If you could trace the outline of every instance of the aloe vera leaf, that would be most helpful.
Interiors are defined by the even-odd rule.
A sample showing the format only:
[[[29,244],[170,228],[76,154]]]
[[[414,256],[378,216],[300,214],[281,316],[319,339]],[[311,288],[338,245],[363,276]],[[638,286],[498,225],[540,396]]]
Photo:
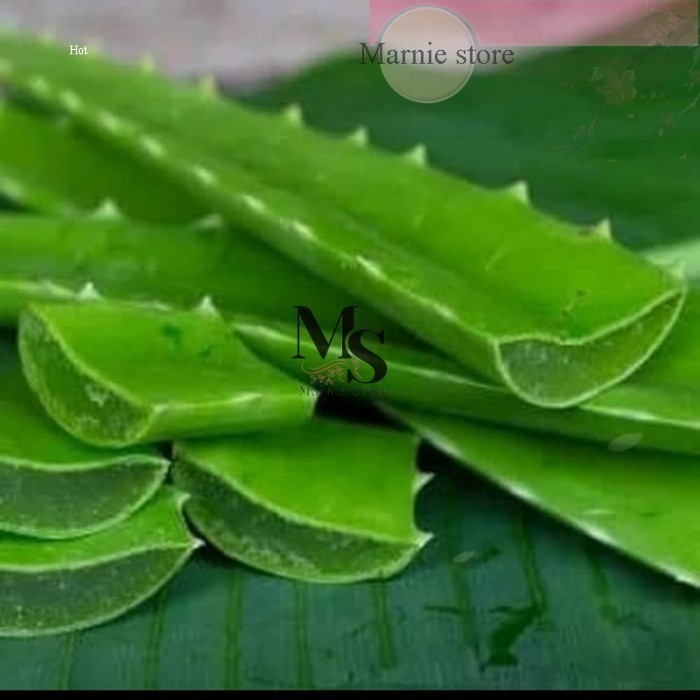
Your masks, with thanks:
[[[270,426],[293,424],[308,418],[315,402],[303,394],[295,383],[251,354],[217,312],[205,306],[193,311],[178,311],[155,306],[94,300],[70,304],[34,305],[20,317],[20,353],[26,378],[49,414],[68,432],[92,445],[115,447],[179,438],[254,431]]]
[[[30,216],[0,215],[0,324],[15,325],[20,310],[29,301],[73,300],[86,284],[93,283],[106,297],[129,300],[159,301],[181,307],[192,307],[207,293],[216,305],[227,312],[277,319],[286,311],[290,320],[295,318],[294,304],[312,307],[320,323],[333,329],[342,308],[358,304],[356,300],[294,267],[281,256],[244,236],[239,236],[213,221],[197,226],[158,226],[138,224],[121,219],[78,218],[64,219]],[[394,337],[406,337],[406,333],[398,330],[364,305],[357,310],[357,319],[368,327],[384,329]]]
[[[256,568],[282,576],[309,581],[337,583],[389,577],[407,566],[429,537],[417,530],[413,522],[413,499],[427,477],[418,474],[414,468],[416,441],[410,434],[316,418],[294,430],[183,443],[176,447],[175,485],[192,496],[185,506],[186,514],[206,539],[226,554]]]
[[[206,213],[198,202],[182,188],[178,188],[146,167],[138,167],[120,151],[98,140],[89,139],[78,131],[69,119],[36,115],[7,103],[0,106],[0,193],[29,209],[59,215],[98,210],[108,201],[126,216],[142,221],[161,223],[177,223],[195,221]]]
[[[682,302],[682,284],[598,236],[573,236],[579,229],[540,214],[513,192],[488,192],[411,161],[305,131],[288,120],[256,114],[144,74],[99,60],[72,62],[60,49],[6,34],[0,41],[0,55],[5,80],[45,103],[59,107],[191,187],[203,200],[303,265],[365,299],[465,365],[504,384],[527,401],[552,407],[578,403],[631,374],[655,350],[671,327]],[[199,134],[232,131],[231,150],[206,148],[185,140],[196,125]],[[159,124],[157,113],[171,111],[180,123],[190,120],[190,126],[171,134]],[[606,279],[625,279],[626,285],[600,285]],[[262,153],[268,145],[277,156],[272,160]],[[463,233],[468,221],[474,221],[471,236]],[[534,259],[541,274],[529,274]],[[577,260],[563,269],[562,260]],[[121,107],[128,93],[130,106]]]
[[[279,326],[280,310],[289,306],[290,299],[310,306],[331,329],[343,299],[326,292],[312,280],[292,274],[282,257],[274,269],[260,247],[223,230],[140,226],[121,221],[78,220],[67,222],[31,217],[5,217],[0,220],[0,317],[12,323],[22,305],[56,290],[60,297],[70,298],[90,279],[109,297],[158,300],[181,306],[193,306],[205,284],[217,306],[228,312],[242,312],[263,318],[261,322],[236,321],[236,329],[253,350],[266,360],[306,382],[299,360],[290,359],[296,346],[296,330]],[[453,361],[405,347],[406,340],[379,318],[367,318],[368,310],[362,307],[357,313],[369,327],[387,329],[386,346],[376,348],[390,365],[388,375],[377,387],[377,397],[402,405],[427,408],[606,442],[620,435],[644,429],[643,446],[697,453],[697,419],[692,410],[692,397],[676,389],[678,381],[666,382],[664,367],[685,366],[694,353],[693,327],[700,327],[697,301],[690,304],[681,314],[682,333],[678,329],[671,334],[671,349],[663,348],[652,360],[656,379],[648,391],[648,381],[635,376],[574,411],[538,411],[509,396],[501,387],[471,376]],[[261,269],[271,272],[266,285],[256,283]],[[316,352],[301,336],[309,358]],[[334,389],[356,389],[340,383]],[[634,403],[625,398],[635,391]],[[336,342],[330,355],[338,354]]]
[[[106,530],[85,537],[57,542],[52,542],[10,535],[0,535],[0,636],[34,636],[64,632],[90,627],[117,617],[136,606],[152,595],[179,570],[199,543],[187,530],[181,512],[184,496],[164,487],[149,503],[126,520]]]
[[[249,320],[235,322],[237,332],[250,348],[264,360],[278,367],[313,389],[331,389],[337,393],[358,394],[393,405],[414,409],[462,416],[540,432],[560,434],[606,444],[625,434],[640,434],[640,447],[690,454],[700,454],[700,414],[697,388],[700,384],[700,365],[696,351],[700,329],[700,292],[692,291],[676,325],[665,344],[634,376],[574,408],[554,411],[526,404],[500,386],[466,373],[462,367],[438,354],[407,346],[390,339],[378,349],[387,363],[387,375],[379,384],[365,386],[360,393],[356,385],[338,381],[331,387],[314,385],[309,368],[292,357],[288,349],[296,347],[296,328]],[[315,348],[302,336],[301,341],[302,354],[313,358]],[[328,357],[341,355],[337,339],[331,346]]]
[[[248,245],[246,238],[230,237],[225,230],[138,226],[122,221],[76,220],[69,222],[30,217],[6,217],[0,220],[0,307],[3,319],[12,323],[23,304],[54,292],[58,298],[74,296],[86,282],[91,280],[109,297],[159,300],[181,306],[193,306],[203,286],[220,308],[262,317],[262,323],[236,323],[239,333],[265,359],[306,381],[299,362],[291,359],[296,342],[295,330],[276,331],[273,324],[292,299],[309,305],[332,327],[342,298],[323,293],[323,287],[312,280],[291,276],[282,257],[274,269],[256,244]],[[387,328],[386,346],[377,348],[389,364],[388,376],[376,388],[385,390],[391,402],[495,420],[522,427],[533,427],[606,442],[644,425],[644,445],[680,451],[697,451],[693,411],[667,408],[659,414],[657,397],[667,396],[663,403],[670,407],[680,395],[655,369],[654,393],[638,391],[632,404],[624,396],[647,381],[636,376],[581,407],[581,411],[543,412],[523,405],[498,386],[470,376],[461,367],[435,354],[420,353],[404,347],[394,330]],[[700,326],[696,303],[690,303],[681,315],[682,333],[678,329],[671,334],[671,349],[663,348],[653,359],[653,367],[670,368],[688,364],[679,358],[694,356],[692,328]],[[256,284],[260,269],[271,271],[270,280],[264,285]],[[370,318],[369,326],[385,329],[384,321]],[[314,348],[308,346],[306,356],[313,357]],[[363,325],[368,310],[362,308]]]
[[[169,463],[150,448],[115,452],[91,447],[70,437],[50,420],[25,383],[15,352],[3,343],[1,348],[0,377],[0,484],[0,530],[45,539],[62,539],[76,537],[104,529],[128,517],[152,497],[165,478]]]
[[[429,442],[443,452],[480,473],[515,496],[571,525],[596,541],[616,549],[688,585],[700,588],[700,555],[696,543],[699,535],[696,498],[700,482],[695,457],[648,451],[604,449],[561,438],[535,436],[476,423],[462,419],[401,410],[398,415]]]

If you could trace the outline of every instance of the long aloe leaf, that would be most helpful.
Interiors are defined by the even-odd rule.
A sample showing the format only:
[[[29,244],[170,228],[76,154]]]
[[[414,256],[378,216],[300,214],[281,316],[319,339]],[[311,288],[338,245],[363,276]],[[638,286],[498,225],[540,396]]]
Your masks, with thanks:
[[[536,431],[566,435],[607,444],[626,434],[639,434],[639,447],[661,449],[683,453],[700,454],[700,414],[697,388],[700,384],[700,364],[696,350],[700,337],[700,293],[693,291],[688,296],[688,300],[677,324],[666,343],[634,376],[574,408],[554,411],[526,404],[497,385],[467,374],[461,367],[438,355],[389,341],[380,350],[388,366],[386,377],[379,383],[358,392],[357,385],[331,379],[323,382],[318,375],[292,357],[288,349],[296,347],[296,329],[288,326],[243,321],[236,324],[237,332],[259,356],[295,377],[314,394],[328,391],[351,395],[361,393],[367,397],[394,405],[440,413],[458,415]],[[302,339],[303,354],[313,358],[314,349],[309,341]],[[332,358],[341,355],[337,340],[328,353]]]
[[[96,301],[30,307],[20,320],[20,352],[26,377],[49,414],[70,433],[90,444],[115,447],[175,438],[254,431],[264,427],[296,423],[308,417],[313,409],[313,400],[299,391],[295,383],[251,354],[217,313],[205,305],[194,311],[175,311],[160,307]]]
[[[109,211],[106,203],[137,220],[161,223],[177,223],[195,221],[204,214],[199,203],[182,188],[177,187],[143,167],[137,169],[130,158],[125,158],[122,152],[96,140],[89,140],[75,128],[70,119],[58,119],[31,113],[8,104],[0,104],[0,194],[29,209],[60,215],[97,210],[106,215]]]
[[[596,541],[616,549],[688,585],[700,588],[700,554],[696,545],[696,535],[700,535],[697,516],[697,494],[700,487],[700,476],[695,457],[625,450],[623,445],[608,450],[560,438],[546,438],[519,433],[456,418],[402,411],[398,414],[438,449],[474,469],[515,496],[571,525]]]
[[[296,347],[296,328],[280,324],[286,308],[292,317],[291,298],[314,308],[320,320],[332,329],[344,299],[311,279],[295,274],[280,256],[275,266],[260,246],[217,227],[205,228],[139,226],[125,221],[76,220],[68,221],[16,216],[0,218],[0,317],[14,323],[19,310],[28,302],[44,299],[73,299],[89,280],[110,298],[153,300],[185,307],[193,306],[204,290],[234,322],[242,338],[263,358],[306,383],[311,379],[298,360],[291,359]],[[698,452],[700,448],[692,389],[682,387],[677,368],[683,367],[689,388],[700,371],[693,367],[695,329],[700,328],[700,302],[692,294],[666,346],[636,375],[576,409],[552,412],[525,405],[499,386],[469,375],[462,367],[436,354],[409,348],[406,338],[368,309],[358,309],[358,318],[371,327],[386,329],[386,344],[375,348],[386,359],[389,369],[386,377],[369,396],[405,406],[454,413],[547,432],[557,432],[606,443],[623,434],[644,432],[641,447],[654,447],[683,452]],[[338,391],[356,391],[356,386],[340,382],[331,387]],[[310,359],[316,352],[302,333],[301,341]],[[271,273],[266,285],[256,283],[261,269]],[[329,356],[339,354],[337,336]],[[261,318],[257,321],[237,318],[240,314]]]
[[[49,419],[25,383],[15,352],[2,343],[0,350],[0,459],[0,530],[29,536],[53,539],[71,538],[106,528],[128,517],[152,496],[165,478],[169,462],[150,449],[116,452],[92,448],[70,437]]]
[[[15,325],[19,311],[31,300],[73,300],[85,286],[92,282],[105,296],[130,300],[159,301],[181,307],[193,307],[206,293],[217,306],[228,312],[278,319],[287,312],[289,320],[294,318],[294,305],[310,305],[320,323],[333,328],[341,308],[358,303],[354,299],[290,265],[284,258],[254,241],[226,230],[216,219],[196,226],[146,226],[121,219],[83,218],[64,219],[30,216],[0,215],[0,323]],[[358,322],[386,330],[392,336],[407,337],[369,308],[357,310]],[[265,284],[259,283],[264,273]]]
[[[416,440],[408,434],[326,420],[315,420],[296,430],[180,444],[173,478],[178,487],[191,495],[185,512],[205,538],[229,556],[274,574],[309,581],[339,583],[392,576],[406,566],[429,538],[413,525],[413,499],[426,478],[414,470]]]
[[[5,34],[0,44],[4,80],[47,104],[59,107],[189,186],[211,206],[305,266],[373,304],[462,363],[499,382],[532,403],[558,407],[578,403],[631,374],[655,350],[673,324],[683,298],[682,286],[672,277],[645,264],[599,235],[576,236],[577,228],[539,214],[515,192],[487,192],[413,162],[307,132],[287,120],[257,114],[102,60],[71,61],[61,49]],[[229,133],[231,150],[199,147],[187,140],[195,126],[200,132]],[[164,129],[156,116],[167,107],[181,122],[191,120],[184,132]],[[625,285],[600,284],[608,279],[625,279]],[[529,274],[534,259],[541,274]],[[562,259],[577,261],[563,270]]]
[[[164,488],[150,503],[127,520],[109,529],[90,536],[59,542],[50,542],[8,535],[0,536],[0,636],[34,636],[75,630],[96,625],[119,616],[152,595],[182,566],[198,543],[188,532],[181,514],[183,496]]]

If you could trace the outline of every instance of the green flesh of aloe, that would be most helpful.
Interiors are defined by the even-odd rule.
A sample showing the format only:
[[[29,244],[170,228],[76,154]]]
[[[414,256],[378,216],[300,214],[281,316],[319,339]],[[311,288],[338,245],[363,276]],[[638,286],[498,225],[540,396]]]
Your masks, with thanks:
[[[53,539],[70,538],[100,530],[126,518],[151,497],[165,478],[168,462],[152,450],[117,452],[95,449],[75,440],[58,428],[46,415],[24,382],[15,353],[3,342],[0,346],[0,479],[0,530],[29,536]]]
[[[191,495],[185,512],[205,538],[228,555],[254,567],[279,575],[309,581],[336,583],[388,577],[404,568],[429,538],[413,525],[413,500],[425,479],[414,470],[415,438],[407,434],[325,420],[315,420],[296,430],[186,443],[178,447],[174,478],[177,486]]]
[[[700,588],[700,554],[695,536],[700,534],[697,512],[697,494],[700,487],[700,476],[695,458],[654,452],[625,451],[623,446],[609,450],[559,438],[528,435],[455,418],[401,410],[397,415],[437,448],[453,458],[464,463],[515,496],[571,525],[596,541],[616,549],[688,585]]]
[[[151,502],[125,521],[107,530],[86,537],[58,542],[43,541],[10,535],[0,535],[0,636],[33,636],[71,631],[95,625],[119,616],[152,595],[180,569],[198,543],[187,531],[181,513],[183,496],[164,488]]]
[[[232,330],[213,309],[203,306],[193,311],[174,311],[158,307],[97,301],[33,306],[20,319],[20,350],[26,377],[49,414],[70,433],[90,444],[114,447],[185,437],[252,431],[276,425],[295,424],[310,416],[314,404],[291,379],[255,358],[235,336]]]
[[[596,231],[582,236],[576,228],[538,213],[515,192],[488,192],[414,162],[309,132],[290,120],[262,115],[145,74],[96,59],[73,61],[59,48],[5,34],[0,41],[0,70],[6,82],[46,104],[59,108],[187,186],[209,206],[314,272],[372,304],[470,369],[507,387],[528,402],[561,407],[581,402],[631,374],[657,348],[672,325],[682,303],[683,285],[670,275],[638,260]],[[531,275],[532,261],[537,261],[538,275]]]

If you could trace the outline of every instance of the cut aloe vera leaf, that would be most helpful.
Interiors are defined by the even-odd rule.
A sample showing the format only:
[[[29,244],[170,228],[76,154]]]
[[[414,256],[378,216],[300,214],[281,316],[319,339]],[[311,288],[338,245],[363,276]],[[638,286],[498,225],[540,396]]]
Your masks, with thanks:
[[[330,385],[318,380],[314,363],[293,358],[289,348],[296,348],[296,328],[260,322],[246,321],[235,323],[239,335],[257,355],[309,386],[312,393],[327,391],[363,396],[397,406],[445,414],[452,414],[540,432],[566,435],[595,442],[607,444],[626,434],[639,434],[639,447],[700,455],[700,362],[697,351],[700,333],[700,292],[692,291],[678,321],[663,347],[632,377],[574,408],[553,411],[527,404],[511,394],[501,386],[467,374],[461,366],[437,354],[409,347],[391,340],[373,349],[381,354],[387,365],[386,377],[377,383],[358,388],[358,384],[334,377]],[[301,354],[309,358],[317,357],[317,352],[309,340],[301,336]],[[326,357],[337,358],[341,351],[336,339]],[[361,365],[359,373],[362,378],[371,379],[372,369]]]
[[[177,486],[192,496],[185,506],[188,517],[205,538],[224,553],[251,566],[281,576],[308,581],[338,583],[388,577],[405,568],[430,537],[417,530],[413,522],[413,499],[426,478],[414,469],[416,440],[408,434],[326,420],[316,419],[295,430],[178,444],[174,480]]]
[[[309,306],[324,327],[333,329],[342,308],[358,304],[356,300],[296,268],[279,255],[256,242],[227,230],[213,220],[209,226],[159,226],[135,224],[125,220],[107,220],[79,218],[63,219],[45,217],[0,215],[0,323],[14,325],[20,310],[30,301],[72,300],[89,283],[107,297],[128,300],[157,301],[184,308],[193,306],[207,294],[222,311],[275,319],[287,317],[292,322],[296,317],[295,305]],[[406,336],[366,306],[357,309],[357,320],[365,326],[386,330],[394,337]]]
[[[123,451],[109,451],[91,447],[72,438],[51,421],[25,383],[15,352],[3,342],[0,351],[0,425],[0,530],[44,539],[60,539],[76,537],[104,529],[128,517],[152,497],[165,478],[169,463],[151,448]]]
[[[61,48],[4,33],[0,41],[2,76],[10,84],[43,103],[62,109],[112,142],[135,153],[192,189],[204,202],[304,266],[372,304],[467,367],[502,384],[530,403],[560,407],[579,403],[630,375],[652,354],[672,326],[683,300],[683,283],[609,242],[603,228],[581,237],[579,229],[535,211],[520,191],[489,192],[423,166],[413,158],[402,158],[307,131],[294,119],[267,116],[98,58],[73,62]],[[159,116],[168,111],[169,126]]]
[[[186,437],[236,433],[301,422],[311,414],[315,402],[300,391],[297,384],[250,353],[216,312],[205,306],[193,311],[175,311],[160,307],[113,302],[89,301],[75,304],[38,305],[29,308],[20,319],[20,355],[27,380],[49,414],[68,432],[90,444],[113,447]]]
[[[178,223],[194,221],[204,215],[200,204],[183,189],[156,175],[152,169],[135,166],[133,160],[125,157],[122,151],[81,134],[69,118],[34,114],[12,105],[0,103],[0,193],[28,209],[62,215],[95,210],[107,216],[111,208],[137,220],[160,223]]]
[[[184,496],[164,487],[148,504],[126,520],[104,531],[85,537],[57,542],[52,542],[10,535],[0,535],[0,635],[26,637],[72,631],[93,626],[117,617],[138,605],[159,590],[182,566],[199,543],[188,531],[181,513]]]
[[[697,494],[700,487],[700,475],[695,457],[625,449],[622,442],[607,449],[561,438],[534,436],[456,418],[402,411],[399,416],[435,447],[489,479],[517,497],[567,523],[590,537],[664,573],[685,584],[700,588],[700,556],[696,536],[700,536],[700,522],[697,517]]]

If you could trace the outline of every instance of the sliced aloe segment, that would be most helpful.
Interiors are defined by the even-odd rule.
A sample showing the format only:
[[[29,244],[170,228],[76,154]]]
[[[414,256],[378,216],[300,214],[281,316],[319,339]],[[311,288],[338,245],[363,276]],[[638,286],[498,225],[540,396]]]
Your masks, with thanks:
[[[10,535],[0,535],[0,635],[27,637],[71,631],[90,627],[117,617],[138,605],[157,591],[178,571],[198,544],[188,531],[181,514],[182,495],[164,487],[152,501],[128,519],[109,529],[86,537],[58,542],[51,542]]]
[[[700,588],[700,551],[696,545],[700,534],[700,521],[697,516],[697,495],[700,488],[700,473],[695,457],[633,450],[635,435],[623,436],[607,449],[560,438],[529,435],[456,418],[401,411],[400,416],[438,449],[480,473],[517,497],[567,523],[598,542],[615,549],[685,584]]]
[[[319,419],[309,422],[300,429],[222,439],[184,443],[178,446],[174,479],[177,486],[191,495],[185,512],[205,538],[224,553],[251,566],[277,575],[308,581],[339,583],[388,577],[406,567],[428,538],[413,525],[413,501],[424,479],[414,469],[416,441],[411,435]]]
[[[128,517],[152,496],[165,478],[169,463],[150,448],[115,452],[94,448],[72,438],[51,421],[25,383],[14,350],[3,342],[0,347],[0,475],[0,530],[47,539],[71,538],[101,530]]]
[[[5,80],[34,98],[64,111],[187,186],[207,204],[312,271],[370,303],[465,366],[505,386],[530,403],[561,407],[580,403],[633,373],[653,352],[671,329],[683,300],[683,285],[677,279],[628,253],[606,238],[604,226],[583,236],[578,229],[534,210],[521,191],[489,192],[424,166],[417,157],[402,158],[302,129],[295,111],[291,119],[263,115],[155,76],[95,59],[72,61],[62,48],[4,33],[0,39],[0,66]]]
[[[71,434],[91,444],[113,447],[185,437],[253,431],[276,425],[295,424],[309,417],[315,402],[300,391],[297,384],[250,353],[216,311],[205,305],[194,311],[175,311],[160,307],[99,301],[33,306],[20,319],[20,351],[26,378],[49,414]]]

